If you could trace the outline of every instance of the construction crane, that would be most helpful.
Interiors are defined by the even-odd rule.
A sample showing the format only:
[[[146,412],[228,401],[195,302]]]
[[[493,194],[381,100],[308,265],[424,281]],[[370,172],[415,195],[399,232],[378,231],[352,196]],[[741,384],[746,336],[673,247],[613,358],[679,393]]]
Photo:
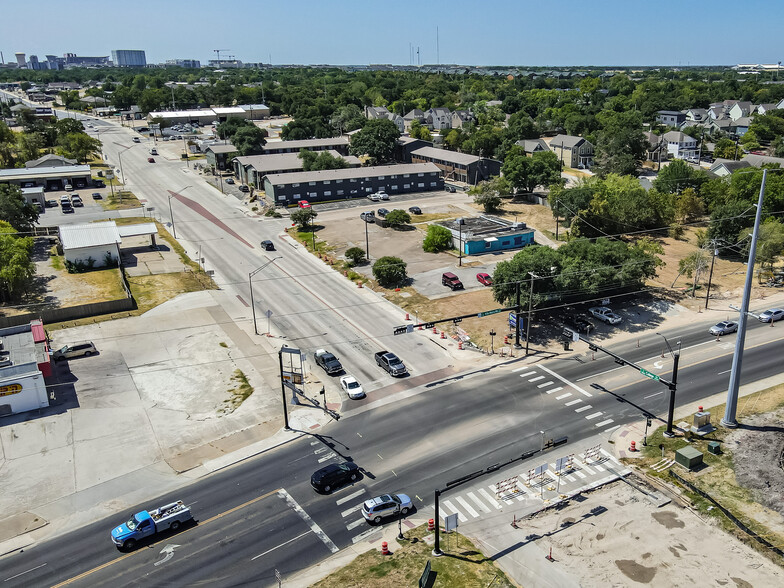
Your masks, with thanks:
[[[230,49],[214,49],[216,50],[212,50],[216,53],[218,65],[220,66],[221,62],[221,60],[220,53],[223,52],[230,51]]]

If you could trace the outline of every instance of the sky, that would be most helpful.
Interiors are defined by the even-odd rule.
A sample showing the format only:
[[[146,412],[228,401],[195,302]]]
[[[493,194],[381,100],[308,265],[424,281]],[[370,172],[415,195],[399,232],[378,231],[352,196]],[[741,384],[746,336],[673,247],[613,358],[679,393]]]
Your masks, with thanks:
[[[640,66],[734,65],[740,63],[775,63],[784,59],[780,32],[784,17],[784,3],[780,0],[713,0],[707,4],[665,0],[652,3],[639,0],[473,0],[366,1],[342,0],[102,0],[37,0],[33,3],[1,1],[0,46],[5,62],[15,61],[14,52],[38,55],[73,53],[86,56],[110,56],[113,49],[144,49],[149,64],[177,58],[200,60],[203,64],[216,57],[215,48],[244,62],[283,64],[433,64],[551,66],[621,65]],[[420,52],[412,61],[410,47]]]

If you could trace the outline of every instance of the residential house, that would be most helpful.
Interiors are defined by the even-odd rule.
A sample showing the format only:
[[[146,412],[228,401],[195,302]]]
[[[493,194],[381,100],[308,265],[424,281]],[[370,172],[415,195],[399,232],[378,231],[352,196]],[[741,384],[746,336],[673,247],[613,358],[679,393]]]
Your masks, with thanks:
[[[767,104],[762,104],[758,105],[756,109],[756,113],[762,115],[769,114],[770,111],[778,109],[778,104],[774,103],[769,103]]]
[[[425,124],[432,130],[439,130],[447,128],[451,128],[452,121],[451,118],[451,112],[448,108],[442,107],[436,107],[428,110],[425,114]]]
[[[728,118],[722,118],[718,119],[712,119],[704,126],[709,134],[714,134],[719,133],[730,134],[732,131],[732,127],[733,121]]]
[[[643,132],[647,140],[646,155],[646,159],[649,161],[654,161],[659,162],[668,158],[668,154],[666,142],[663,137],[652,132]]]
[[[540,139],[518,140],[515,144],[522,147],[527,155],[532,156],[535,152],[549,151],[549,148],[547,144],[543,139],[539,138]]]
[[[661,124],[678,128],[686,119],[686,114],[678,111],[661,110],[657,112],[657,121]]]
[[[369,119],[384,119],[391,120],[397,126],[398,130],[401,134],[405,132],[405,122],[404,118],[397,114],[390,112],[386,107],[380,106],[382,107],[365,107],[365,116]]]
[[[737,119],[733,120],[732,124],[729,131],[737,137],[742,137],[749,129],[749,127],[753,119],[753,117],[744,116],[746,117],[740,117]]]
[[[692,108],[685,111],[685,121],[692,121],[700,123],[704,122],[710,117],[709,113],[707,109],[697,108]]]
[[[697,140],[680,131],[670,131],[662,135],[667,144],[667,148],[668,152],[672,157],[680,159],[693,159],[697,157]]]
[[[229,160],[233,157],[237,155],[237,149],[231,144],[212,144],[205,151],[207,164],[214,167],[219,170],[223,170],[230,169]]]
[[[723,106],[712,106],[708,109],[709,117],[713,120],[720,120],[728,117],[727,116],[725,110]]]
[[[752,165],[749,161],[743,160],[737,161],[719,158],[715,160],[710,169],[710,173],[711,173],[719,177],[726,177],[738,170],[752,167]]]
[[[417,163],[431,163],[436,165],[441,171],[444,178],[448,180],[462,182],[468,184],[475,184],[480,181],[488,179],[492,176],[500,175],[502,162],[495,160],[482,158],[478,156],[430,147],[422,147],[411,152],[412,162]]]
[[[738,101],[728,110],[728,114],[730,118],[734,121],[740,118],[744,117],[748,117],[752,112],[755,107],[753,106],[751,102],[745,101]]]
[[[464,110],[458,110],[451,113],[451,128],[456,129],[462,129],[465,124],[472,123],[474,122],[474,118],[470,111]]]
[[[415,108],[410,111],[403,117],[405,130],[407,133],[410,129],[411,125],[414,120],[418,121],[420,124],[425,125],[425,119],[426,117],[424,111],[417,108]]]
[[[549,145],[550,150],[557,154],[560,161],[568,167],[575,168],[589,168],[593,165],[594,147],[591,143],[582,137],[558,134],[551,139]]]

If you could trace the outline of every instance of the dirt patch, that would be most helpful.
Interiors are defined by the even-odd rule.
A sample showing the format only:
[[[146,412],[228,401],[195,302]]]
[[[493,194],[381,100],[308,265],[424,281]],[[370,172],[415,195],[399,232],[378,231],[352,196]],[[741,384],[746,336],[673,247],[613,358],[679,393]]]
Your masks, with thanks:
[[[668,529],[678,528],[682,528],[686,525],[684,522],[678,519],[676,513],[666,511],[664,512],[658,512],[652,513],[652,518],[663,526]]]
[[[635,582],[647,584],[653,580],[656,574],[657,570],[655,567],[647,567],[631,560],[616,560],[615,564],[624,575]]]

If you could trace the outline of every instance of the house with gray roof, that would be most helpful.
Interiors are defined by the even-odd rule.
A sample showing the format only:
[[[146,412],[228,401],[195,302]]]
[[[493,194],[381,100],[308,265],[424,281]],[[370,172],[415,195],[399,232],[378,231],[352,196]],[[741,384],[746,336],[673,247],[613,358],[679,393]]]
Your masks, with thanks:
[[[437,166],[445,179],[470,184],[475,184],[480,181],[486,180],[493,176],[500,176],[502,163],[499,161],[433,147],[422,147],[411,152],[412,162],[417,163],[431,163]]]
[[[447,128],[451,128],[452,119],[451,118],[451,112],[448,108],[442,107],[437,107],[435,108],[430,108],[425,114],[425,124],[432,130],[439,130]]]
[[[404,126],[406,131],[410,130],[411,123],[415,120],[424,125],[426,116],[424,112],[421,109],[415,108],[410,111],[403,117],[404,121]]]
[[[451,128],[456,129],[462,129],[465,124],[473,123],[475,119],[471,112],[467,110],[457,110],[451,113]]]
[[[668,158],[668,153],[666,143],[663,137],[652,132],[643,132],[647,140],[646,155],[646,160],[659,162]]]
[[[744,160],[737,161],[719,158],[715,160],[710,169],[711,173],[719,177],[726,177],[738,170],[752,167],[752,164],[748,161],[744,159]]]
[[[692,108],[685,111],[686,121],[692,121],[700,123],[705,122],[709,118],[709,114],[707,109],[697,108]]]
[[[522,147],[526,154],[530,156],[537,152],[548,151],[550,150],[546,142],[540,138],[538,139],[534,139],[518,140],[515,144]]]
[[[559,134],[552,138],[549,143],[549,149],[558,155],[560,161],[568,167],[575,168],[583,168],[588,169],[593,165],[594,147],[591,143],[582,137]]]
[[[767,104],[761,104],[756,107],[756,113],[762,115],[769,114],[773,110],[779,109],[779,104],[775,103],[769,103]]]
[[[728,114],[730,118],[734,121],[740,118],[749,116],[755,108],[751,102],[745,101],[738,101],[728,110]]]
[[[657,112],[657,121],[661,124],[678,128],[686,119],[686,114],[679,111],[661,110]]]
[[[237,154],[237,149],[232,144],[229,143],[225,144],[214,144],[209,146],[205,151],[207,164],[215,167],[220,170],[230,169],[229,160]]]
[[[662,136],[667,145],[667,151],[673,158],[684,159],[693,159],[697,157],[697,140],[694,138],[680,131],[669,131]]]

